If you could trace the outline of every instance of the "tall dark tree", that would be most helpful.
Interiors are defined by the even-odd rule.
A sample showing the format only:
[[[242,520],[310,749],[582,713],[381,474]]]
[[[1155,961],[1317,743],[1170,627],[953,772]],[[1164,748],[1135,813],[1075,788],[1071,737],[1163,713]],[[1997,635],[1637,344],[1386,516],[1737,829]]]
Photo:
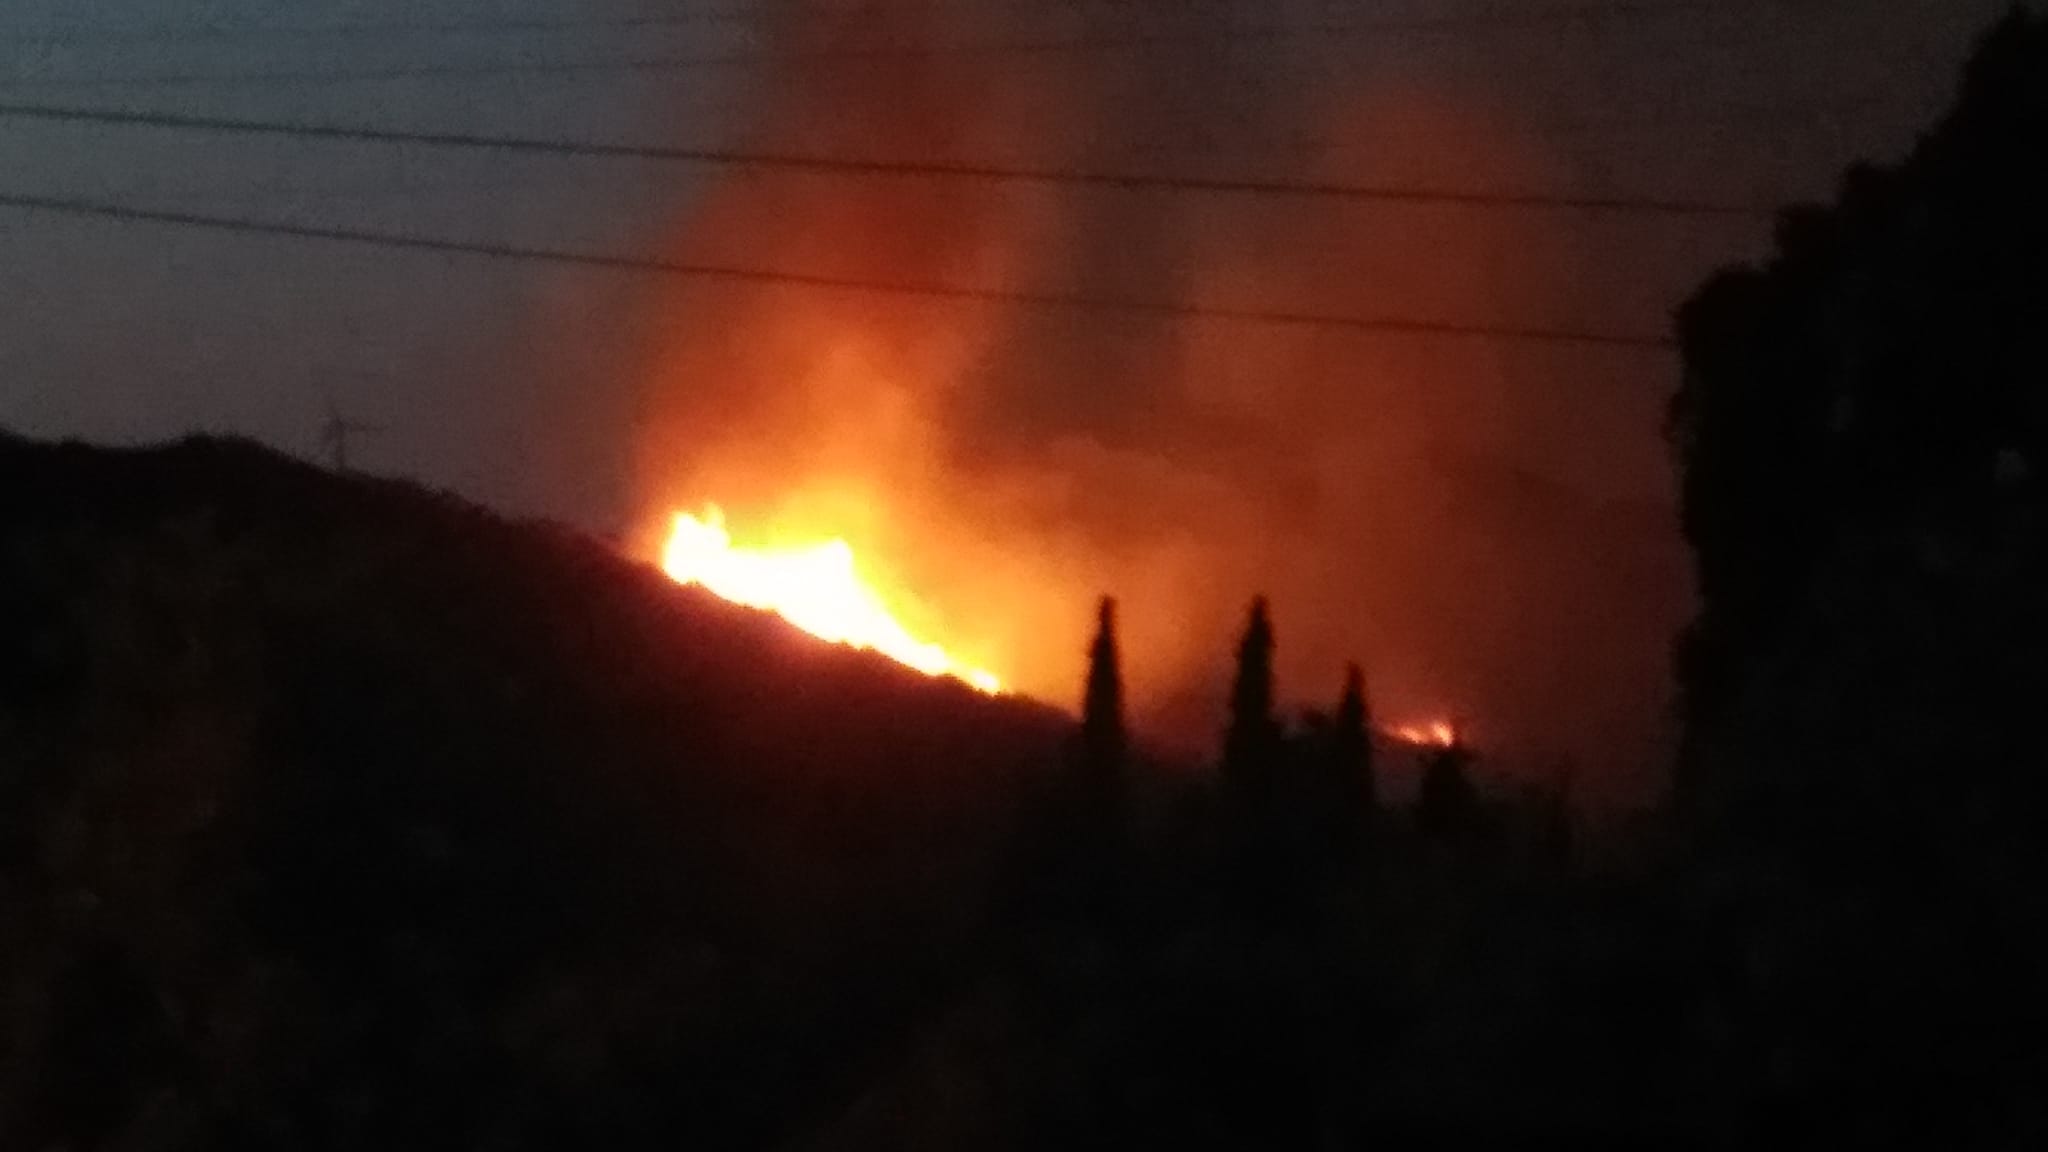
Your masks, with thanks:
[[[1355,663],[1347,667],[1344,689],[1336,714],[1332,736],[1332,760],[1343,802],[1353,818],[1360,821],[1369,820],[1377,804],[1377,795],[1370,709],[1363,670]]]
[[[1280,721],[1274,716],[1273,634],[1267,600],[1255,598],[1239,649],[1222,765],[1227,884],[1242,914],[1257,922],[1286,918],[1286,902],[1293,893],[1288,875],[1297,838],[1292,832],[1281,779],[1288,776]]]
[[[1279,782],[1282,835],[1299,839],[1292,852],[1303,884],[1319,893],[1322,903],[1316,914],[1326,918],[1354,898],[1375,819],[1375,788],[1370,713],[1362,670],[1355,664],[1348,666],[1342,692],[1334,712],[1306,712],[1301,729],[1288,738],[1290,769]]]
[[[1124,889],[1129,880],[1130,842],[1128,750],[1113,599],[1105,597],[1099,602],[1096,633],[1090,645],[1080,725],[1065,749],[1066,771],[1046,800],[1044,825],[1034,838],[1042,855],[1037,857],[1040,911],[1053,918],[1095,932],[1114,931],[1127,908]]]
[[[1230,707],[1230,722],[1225,741],[1224,773],[1231,786],[1248,795],[1257,795],[1269,788],[1279,749],[1280,727],[1274,713],[1273,653],[1275,644],[1268,603],[1264,597],[1257,597],[1251,606],[1248,624],[1240,644]]]
[[[1114,917],[1128,863],[1127,854],[1130,844],[1130,784],[1126,764],[1128,748],[1123,712],[1123,700],[1113,598],[1104,597],[1099,604],[1097,633],[1091,645],[1081,736],[1082,779],[1080,824],[1085,868],[1089,874],[1082,882],[1095,894],[1097,913]]]
[[[1127,739],[1124,724],[1123,697],[1118,646],[1115,631],[1115,601],[1105,596],[1099,603],[1097,632],[1090,649],[1089,669],[1084,698],[1082,736],[1086,762],[1091,775],[1112,776],[1120,773],[1126,753]]]

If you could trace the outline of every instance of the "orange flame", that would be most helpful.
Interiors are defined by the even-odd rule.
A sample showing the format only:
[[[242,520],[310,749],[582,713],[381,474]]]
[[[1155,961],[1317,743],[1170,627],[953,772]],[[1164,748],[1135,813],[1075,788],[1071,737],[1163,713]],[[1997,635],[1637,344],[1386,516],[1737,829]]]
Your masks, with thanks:
[[[1458,734],[1454,725],[1448,721],[1438,720],[1423,724],[1403,726],[1393,729],[1391,733],[1395,738],[1410,744],[1448,748],[1456,746],[1458,742]]]
[[[771,612],[819,639],[874,651],[930,676],[952,676],[989,695],[1002,692],[1002,682],[988,671],[965,665],[936,643],[918,639],[888,610],[886,597],[857,569],[852,548],[840,538],[789,546],[754,548],[734,546],[721,508],[711,503],[702,518],[679,511],[663,552],[662,568],[677,583],[699,585],[728,601]]]

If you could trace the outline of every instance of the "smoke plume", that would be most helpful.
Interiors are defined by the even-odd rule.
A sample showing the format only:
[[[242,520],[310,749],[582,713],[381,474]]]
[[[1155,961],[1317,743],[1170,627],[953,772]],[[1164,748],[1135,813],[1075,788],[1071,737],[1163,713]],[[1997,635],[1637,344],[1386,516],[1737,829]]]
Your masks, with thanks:
[[[1334,704],[1347,658],[1367,667],[1378,713],[1392,723],[1456,715],[1485,743],[1529,757],[1566,754],[1613,776],[1650,758],[1662,710],[1665,641],[1685,609],[1682,565],[1661,497],[1654,438],[1663,367],[1565,348],[1153,318],[802,288],[722,284],[668,291],[651,308],[654,338],[639,421],[639,485],[647,519],[717,499],[736,521],[828,530],[920,598],[921,625],[1025,692],[1076,701],[1095,598],[1118,596],[1135,722],[1156,741],[1195,751],[1212,747],[1235,633],[1254,593],[1274,601],[1283,694],[1300,704]],[[1082,170],[1516,187],[1555,186],[1570,177],[1476,87],[1439,84],[1392,65],[1366,38],[1275,33],[1315,25],[1319,3],[1033,4],[986,0],[829,6],[798,0],[761,5],[759,33],[784,62],[765,80],[746,143],[776,152]],[[991,286],[1235,307],[1538,325],[1582,316],[1585,259],[1572,233],[1539,216],[1458,208],[1075,188],[1012,182],[736,170],[677,224],[674,257],[873,280]]]

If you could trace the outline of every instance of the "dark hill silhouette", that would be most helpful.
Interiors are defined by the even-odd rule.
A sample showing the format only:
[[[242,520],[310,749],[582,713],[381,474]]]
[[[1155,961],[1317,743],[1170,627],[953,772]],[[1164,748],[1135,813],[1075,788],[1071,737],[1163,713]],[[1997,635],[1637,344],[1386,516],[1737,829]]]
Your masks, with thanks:
[[[1066,717],[806,638],[772,617],[724,604],[564,528],[517,523],[409,484],[330,474],[244,442],[208,439],[122,451],[6,440],[0,443],[0,892],[0,1147],[570,1147],[769,1143],[833,1100],[852,1071],[966,967],[1024,787],[1068,733]]]

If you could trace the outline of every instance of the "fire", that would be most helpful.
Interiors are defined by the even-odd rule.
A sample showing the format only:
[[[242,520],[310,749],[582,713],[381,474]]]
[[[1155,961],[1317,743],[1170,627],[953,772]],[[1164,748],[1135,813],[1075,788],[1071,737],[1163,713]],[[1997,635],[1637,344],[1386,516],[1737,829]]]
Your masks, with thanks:
[[[1458,734],[1454,725],[1448,721],[1438,720],[1423,724],[1403,726],[1393,729],[1391,733],[1395,738],[1410,744],[1450,748],[1458,745]]]
[[[825,640],[874,651],[930,676],[952,676],[989,695],[1002,692],[1002,683],[993,673],[961,663],[940,645],[917,638],[888,610],[886,597],[858,571],[852,548],[842,539],[830,539],[793,546],[755,548],[734,546],[721,508],[709,503],[702,518],[679,511],[663,552],[662,568],[677,583],[698,585],[733,603],[774,613],[804,631]]]

